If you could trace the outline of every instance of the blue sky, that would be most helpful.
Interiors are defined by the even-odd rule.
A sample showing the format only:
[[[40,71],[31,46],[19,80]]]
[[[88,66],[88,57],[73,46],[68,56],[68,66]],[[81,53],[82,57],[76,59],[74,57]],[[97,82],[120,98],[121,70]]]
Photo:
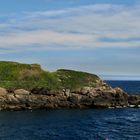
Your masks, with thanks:
[[[26,63],[40,63],[44,69],[53,71],[60,68],[72,69],[90,72],[98,74],[105,79],[127,79],[134,80],[132,79],[140,80],[140,8],[140,2],[136,0],[65,0],[0,0],[0,60],[8,60]]]

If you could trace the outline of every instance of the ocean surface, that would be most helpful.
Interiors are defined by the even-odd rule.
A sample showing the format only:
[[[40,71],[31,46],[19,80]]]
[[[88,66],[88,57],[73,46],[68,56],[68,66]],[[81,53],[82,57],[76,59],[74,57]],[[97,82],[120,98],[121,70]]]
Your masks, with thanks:
[[[6,111],[0,111],[0,140],[140,140],[140,108],[121,108],[119,109],[87,109],[79,110],[81,109],[59,110],[48,110],[26,111],[18,111],[14,112]],[[128,82],[130,81],[124,82],[119,81],[117,82],[109,81],[110,84],[114,86],[120,86],[128,92],[132,94],[133,92],[137,93],[140,91],[139,86],[140,86],[140,82]]]
[[[107,83],[113,87],[119,87],[123,89],[125,91],[130,94],[140,94],[140,81],[106,81]]]

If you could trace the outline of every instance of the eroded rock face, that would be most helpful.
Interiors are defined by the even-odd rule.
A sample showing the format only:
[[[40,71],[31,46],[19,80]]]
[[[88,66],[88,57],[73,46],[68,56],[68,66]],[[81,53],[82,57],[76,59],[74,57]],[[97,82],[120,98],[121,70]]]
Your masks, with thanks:
[[[46,88],[35,88],[30,91],[29,91],[22,89],[18,89],[8,93],[6,89],[2,88],[0,88],[0,110],[12,110],[33,109],[46,109],[67,108],[98,108],[119,107],[123,107],[132,105],[135,106],[139,106],[140,104],[140,97],[138,96],[130,96],[121,89],[119,88],[114,88],[114,89],[107,85],[108,84],[101,83],[102,86],[92,87],[83,87],[79,89],[72,91],[69,89],[63,89],[62,91],[54,92]]]

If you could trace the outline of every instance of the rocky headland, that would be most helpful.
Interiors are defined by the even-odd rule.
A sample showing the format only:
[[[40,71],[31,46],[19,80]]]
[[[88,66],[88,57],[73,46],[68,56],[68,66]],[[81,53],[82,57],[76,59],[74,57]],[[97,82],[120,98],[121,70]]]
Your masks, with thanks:
[[[140,95],[130,95],[128,94],[118,87],[114,88],[102,81],[98,76],[91,74],[83,72],[79,72],[70,70],[60,70],[51,73],[46,71],[42,70],[40,66],[36,64],[29,65],[27,64],[22,64],[14,62],[0,62],[0,110],[18,110],[31,109],[29,110],[36,109],[50,109],[73,108],[108,108],[131,107],[140,107]]]

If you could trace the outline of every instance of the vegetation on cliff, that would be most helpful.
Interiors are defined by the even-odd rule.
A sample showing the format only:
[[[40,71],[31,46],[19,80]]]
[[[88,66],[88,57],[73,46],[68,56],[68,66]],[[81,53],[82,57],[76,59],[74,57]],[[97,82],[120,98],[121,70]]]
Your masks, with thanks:
[[[0,87],[3,87],[9,89],[14,89],[18,88],[31,89],[35,87],[46,87],[53,90],[58,89],[68,88],[71,89],[79,88],[85,86],[90,86],[94,87],[96,85],[96,81],[99,80],[99,77],[93,74],[85,73],[86,72],[81,72],[70,70],[63,70],[65,69],[58,70],[55,72],[51,72],[42,70],[40,65],[36,64],[23,64],[15,62],[12,62],[0,61]]]
[[[70,70],[60,69],[55,72],[51,72],[45,71],[41,69],[40,65],[36,64],[22,64],[14,62],[6,62],[2,61],[0,64],[0,110],[13,110],[36,109],[49,109],[72,108],[93,108],[126,107],[130,106],[135,107],[139,107],[140,103],[140,99],[139,96],[130,96],[121,89],[119,88],[113,88],[101,80],[100,80],[98,76],[92,74]]]

